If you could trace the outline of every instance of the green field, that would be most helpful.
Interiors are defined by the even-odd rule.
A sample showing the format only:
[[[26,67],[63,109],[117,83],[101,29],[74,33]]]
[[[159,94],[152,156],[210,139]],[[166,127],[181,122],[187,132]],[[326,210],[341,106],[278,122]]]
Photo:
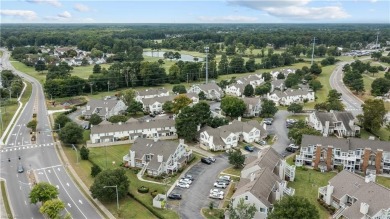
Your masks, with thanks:
[[[115,146],[96,148],[90,148],[90,154],[89,156],[91,161],[80,160],[78,165],[75,151],[68,147],[63,147],[65,153],[68,158],[70,163],[73,167],[83,182],[89,187],[93,184],[93,179],[90,175],[90,171],[93,163],[99,165],[102,169],[111,168],[118,168],[122,161],[123,156],[129,152],[130,145],[119,145]],[[120,201],[121,214],[119,216],[116,211],[116,202],[104,203],[104,204],[117,218],[133,218],[137,219],[152,218],[156,218],[151,212],[133,199],[127,197]],[[133,194],[145,204],[152,205],[152,196],[149,194],[142,194],[138,193],[137,188],[143,185],[144,186],[149,187],[150,191],[158,190],[161,194],[165,192],[165,186],[139,181],[136,175],[129,168],[127,173],[130,183],[129,191]],[[169,210],[155,209],[155,210],[166,218],[171,218],[175,219],[180,217],[174,212]],[[132,214],[132,217],[128,216]]]

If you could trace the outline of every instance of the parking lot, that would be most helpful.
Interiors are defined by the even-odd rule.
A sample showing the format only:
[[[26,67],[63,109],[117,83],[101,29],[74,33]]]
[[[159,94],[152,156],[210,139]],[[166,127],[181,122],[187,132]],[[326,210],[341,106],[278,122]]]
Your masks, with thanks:
[[[200,162],[194,165],[186,174],[192,175],[194,178],[194,180],[188,189],[184,188],[175,187],[171,193],[177,193],[182,195],[182,201],[175,201],[169,200],[168,203],[172,208],[176,209],[182,219],[202,218],[200,212],[202,207],[208,207],[210,202],[213,201],[217,207],[221,200],[209,198],[210,189],[214,188],[213,185],[221,171],[229,167],[227,155],[221,153],[221,155],[215,156],[216,162],[209,165]]]

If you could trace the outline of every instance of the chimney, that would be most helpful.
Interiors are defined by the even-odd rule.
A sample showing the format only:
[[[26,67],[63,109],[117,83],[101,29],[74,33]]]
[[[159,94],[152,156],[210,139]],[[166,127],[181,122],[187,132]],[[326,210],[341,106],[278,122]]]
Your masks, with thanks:
[[[250,180],[251,182],[255,180],[255,173],[251,173],[250,176]]]
[[[326,204],[330,205],[332,200],[332,194],[334,190],[334,186],[331,186],[329,183],[326,188],[327,189],[326,194],[325,200]]]
[[[135,151],[130,150],[130,165],[131,167],[135,167]]]
[[[365,216],[368,212],[369,206],[367,203],[362,202],[360,206],[360,213],[364,214]]]
[[[163,155],[157,155],[157,160],[159,163],[163,162]]]
[[[239,121],[241,121],[241,117],[242,118],[240,115],[237,119]]]

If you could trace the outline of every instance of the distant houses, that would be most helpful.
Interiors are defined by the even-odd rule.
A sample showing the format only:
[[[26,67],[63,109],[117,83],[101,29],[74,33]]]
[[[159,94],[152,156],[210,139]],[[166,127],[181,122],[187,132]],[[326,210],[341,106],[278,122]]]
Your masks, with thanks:
[[[274,91],[273,93],[269,93],[267,94],[267,98],[268,100],[272,100],[277,106],[281,105],[282,106],[287,106],[291,104],[291,103],[295,103],[314,102],[315,100],[315,92],[309,89],[290,89],[290,88],[284,91]]]
[[[92,114],[96,114],[100,116],[103,120],[107,120],[108,119],[112,116],[114,115],[118,115],[124,112],[127,108],[127,107],[123,101],[114,97],[106,97],[105,99],[101,100],[95,99],[91,99],[82,110],[82,116],[84,116],[84,118],[88,120]]]
[[[193,85],[188,89],[187,93],[194,93],[199,95],[199,93],[203,91],[206,97],[206,99],[215,100],[220,100],[224,95],[224,94],[221,88],[215,83],[211,83],[213,82],[206,84],[201,84]]]

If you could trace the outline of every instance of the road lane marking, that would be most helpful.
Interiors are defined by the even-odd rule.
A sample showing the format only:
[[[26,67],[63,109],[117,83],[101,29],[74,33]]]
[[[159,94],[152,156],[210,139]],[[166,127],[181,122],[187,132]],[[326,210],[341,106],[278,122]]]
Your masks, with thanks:
[[[69,203],[68,204],[68,205],[71,209],[71,204]]]
[[[68,187],[70,186],[68,182],[66,183]]]
[[[82,200],[79,200],[79,203],[82,204],[83,204]]]

